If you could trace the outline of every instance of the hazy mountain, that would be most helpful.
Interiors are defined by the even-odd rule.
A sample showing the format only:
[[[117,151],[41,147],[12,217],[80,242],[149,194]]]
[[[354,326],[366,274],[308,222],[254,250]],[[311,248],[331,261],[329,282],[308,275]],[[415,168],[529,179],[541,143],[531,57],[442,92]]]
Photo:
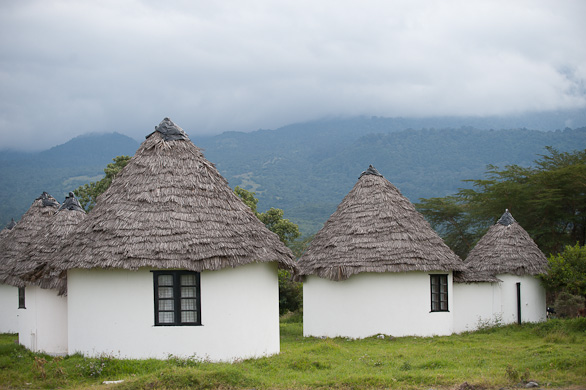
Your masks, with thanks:
[[[9,151],[0,151],[0,160],[1,164],[0,175],[0,223],[2,228],[12,218],[18,219],[30,206],[34,200],[44,191],[48,192],[61,202],[67,193],[83,184],[100,179],[103,175],[103,170],[108,163],[112,162],[112,158],[118,155],[133,155],[138,147],[139,143],[133,139],[118,133],[90,134],[74,138],[66,143],[38,153],[28,153]]]
[[[423,197],[445,196],[466,185],[462,180],[480,178],[489,164],[504,166],[510,164],[529,165],[542,154],[546,153],[545,146],[553,146],[562,151],[586,148],[586,128],[544,131],[522,129],[500,130],[501,126],[513,123],[530,123],[528,118],[435,118],[417,119],[361,117],[346,119],[335,119],[295,124],[275,130],[261,130],[249,133],[229,132],[210,137],[192,137],[193,142],[204,150],[205,157],[215,164],[233,188],[237,185],[257,193],[260,212],[272,207],[283,208],[286,217],[299,224],[304,235],[317,231],[355,183],[359,175],[372,164],[414,202]],[[0,222],[3,227],[12,217],[19,218],[42,191],[47,191],[61,201],[67,192],[89,181],[95,181],[102,177],[104,167],[117,155],[133,155],[140,143],[119,133],[79,136],[66,143],[39,153],[0,152]],[[558,118],[534,116],[533,121],[541,123],[539,130],[570,121],[568,114]],[[581,120],[577,114],[572,120]]]

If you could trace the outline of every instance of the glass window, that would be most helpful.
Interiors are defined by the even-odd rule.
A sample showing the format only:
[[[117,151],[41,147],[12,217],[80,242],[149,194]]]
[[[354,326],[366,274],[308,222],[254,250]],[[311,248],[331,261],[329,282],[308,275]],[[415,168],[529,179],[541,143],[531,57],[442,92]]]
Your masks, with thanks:
[[[21,309],[26,309],[25,302],[25,287],[19,287],[18,290],[18,308]]]
[[[153,271],[154,277],[155,317],[155,326],[164,326],[201,325],[200,302],[200,274],[196,272],[186,271]]]
[[[431,312],[448,311],[448,275],[430,275],[431,303]]]

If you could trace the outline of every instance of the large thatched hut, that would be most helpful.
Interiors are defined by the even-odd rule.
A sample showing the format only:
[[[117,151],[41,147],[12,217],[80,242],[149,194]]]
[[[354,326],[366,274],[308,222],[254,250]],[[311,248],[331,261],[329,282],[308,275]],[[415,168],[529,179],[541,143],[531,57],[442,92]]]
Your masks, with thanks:
[[[233,192],[226,181],[190,140],[183,130],[166,117],[146,139],[126,166],[116,177],[107,191],[100,196],[94,208],[57,253],[56,272],[67,271],[69,350],[91,355],[110,354],[134,358],[189,356],[216,361],[223,361],[279,353],[278,294],[277,266],[295,268],[293,255],[279,240],[278,236],[268,230]]]
[[[16,332],[17,327],[18,299],[18,290],[13,286],[5,284],[0,284],[0,310],[4,313],[0,317],[0,333],[11,333]],[[16,224],[13,218],[5,228],[0,231],[0,252],[3,252],[3,243],[5,237],[9,236]]]
[[[50,266],[55,260],[54,253],[69,236],[75,226],[85,218],[86,214],[72,192],[70,193],[45,228],[37,232],[26,249],[16,256],[16,265],[12,274],[17,277],[25,284],[26,308],[19,311],[18,324],[19,343],[34,351],[40,351],[54,355],[63,355],[68,353],[67,297],[63,294],[66,290],[66,273],[50,275]]]
[[[507,209],[500,218],[479,241],[469,254],[465,262],[467,269],[456,277],[455,284],[457,312],[455,316],[455,331],[473,330],[480,325],[493,323],[534,322],[545,320],[546,316],[545,290],[539,281],[537,275],[547,272],[548,260],[529,235],[516,221]]]
[[[6,313],[7,321],[17,324],[18,322],[17,318],[20,313],[27,305],[24,286],[26,285],[18,276],[15,272],[19,266],[20,256],[29,246],[33,241],[35,235],[47,226],[60,205],[53,197],[44,191],[32,204],[16,226],[0,240],[0,297],[2,314]],[[10,331],[16,331],[17,326]]]
[[[299,261],[299,274],[304,280],[304,336],[339,336],[361,338],[380,333],[397,336],[447,334],[452,333],[452,273],[464,268],[462,261],[448,248],[407,198],[372,166],[363,172],[358,181],[315,237],[311,245]]]

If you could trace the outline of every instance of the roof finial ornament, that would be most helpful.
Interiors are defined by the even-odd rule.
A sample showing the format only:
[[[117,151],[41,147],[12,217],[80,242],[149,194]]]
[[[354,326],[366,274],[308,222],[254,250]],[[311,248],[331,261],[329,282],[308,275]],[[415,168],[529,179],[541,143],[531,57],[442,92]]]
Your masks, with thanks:
[[[376,176],[383,177],[383,175],[379,173],[377,169],[371,165],[369,165],[369,167],[366,171],[362,172],[360,176],[358,177],[360,178],[365,175],[372,175]]]
[[[44,192],[36,199],[42,201],[42,206],[45,207],[58,207],[60,206],[56,199],[54,198],[46,192]]]
[[[69,193],[65,200],[59,209],[59,211],[64,209],[72,211],[81,211],[85,213],[85,211],[81,206],[79,202],[75,196],[73,192],[69,192]]]
[[[498,223],[504,226],[509,226],[515,222],[516,222],[512,215],[509,211],[510,210],[506,209],[505,212],[500,218],[497,222]]]
[[[185,140],[189,140],[189,138],[182,128],[177,125],[169,118],[165,117],[158,126],[155,126],[155,131],[146,136],[146,139],[156,132],[160,133],[165,141]]]

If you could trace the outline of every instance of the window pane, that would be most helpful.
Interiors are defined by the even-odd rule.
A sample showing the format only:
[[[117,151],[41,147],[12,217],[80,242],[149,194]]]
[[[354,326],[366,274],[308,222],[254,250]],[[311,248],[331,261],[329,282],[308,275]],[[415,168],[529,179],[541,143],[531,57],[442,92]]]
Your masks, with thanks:
[[[181,287],[181,297],[184,298],[191,297],[195,297],[196,295],[196,288],[194,287]]]
[[[159,310],[164,311],[170,311],[174,310],[174,307],[173,300],[159,300]]]
[[[171,275],[159,275],[158,278],[158,282],[159,286],[172,286],[173,284],[173,276]]]
[[[192,323],[196,322],[196,312],[194,311],[182,311],[181,314],[181,322],[184,323]]]
[[[185,275],[181,275],[181,285],[184,286],[188,286],[186,285],[192,286],[196,284],[195,275],[193,274],[183,274]]]
[[[158,292],[158,297],[161,298],[173,298],[173,288],[171,287],[159,287]]]
[[[182,299],[181,304],[181,310],[196,310],[196,300],[194,299]]]
[[[172,312],[159,312],[159,323],[174,323],[174,313]]]

